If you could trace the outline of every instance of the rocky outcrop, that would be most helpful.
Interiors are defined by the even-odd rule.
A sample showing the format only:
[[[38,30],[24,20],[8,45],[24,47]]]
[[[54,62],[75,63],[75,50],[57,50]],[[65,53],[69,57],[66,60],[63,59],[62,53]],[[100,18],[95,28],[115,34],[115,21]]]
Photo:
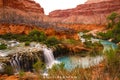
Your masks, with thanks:
[[[9,7],[15,9],[17,9],[28,12],[32,12],[39,13],[40,15],[40,13],[44,14],[44,10],[43,9],[39,4],[32,0],[0,0],[0,4],[1,6],[0,7]]]
[[[95,2],[97,1],[99,0],[93,0],[91,1],[95,1],[91,3],[89,3],[89,0],[88,3],[90,4],[83,4],[77,6],[76,8],[63,10],[57,10],[50,12],[49,17],[53,18],[51,20],[51,21],[56,22],[61,22],[72,23],[76,23],[91,24],[105,24],[106,22],[106,18],[109,14],[113,12],[117,12],[120,13],[120,0],[115,0],[117,1],[111,0],[110,1],[108,0],[107,1],[105,0],[103,2],[103,0],[99,2]]]

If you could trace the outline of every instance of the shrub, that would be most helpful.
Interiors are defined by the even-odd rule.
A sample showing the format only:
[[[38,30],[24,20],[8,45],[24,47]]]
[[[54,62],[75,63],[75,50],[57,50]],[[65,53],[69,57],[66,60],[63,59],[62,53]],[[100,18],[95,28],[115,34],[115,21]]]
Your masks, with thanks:
[[[41,61],[37,61],[33,66],[33,67],[38,74],[39,72],[40,71],[41,71],[45,69],[45,64]]]
[[[0,37],[7,40],[11,40],[12,38],[12,34],[10,33],[6,33],[8,34],[1,35]]]
[[[54,64],[51,69],[48,70],[49,75],[51,75],[51,77],[54,73],[54,76],[61,76],[62,75],[63,76],[65,74],[62,74],[67,72],[64,67],[66,65],[63,63],[59,63],[61,64]]]
[[[18,37],[17,40],[22,41],[20,42],[30,41],[29,37],[26,35],[22,35]]]
[[[35,41],[42,42],[46,40],[46,36],[44,32],[41,32],[37,30],[34,30],[30,32],[28,36],[31,40],[31,41]]]
[[[110,74],[112,80],[115,80],[116,77],[120,79],[120,72],[119,74],[120,71],[120,67],[119,69],[120,65],[120,56],[119,51],[115,51],[111,49],[111,50],[106,52],[106,60],[105,71]]]
[[[55,37],[49,37],[44,43],[48,46],[53,46],[60,43],[60,41]]]
[[[103,38],[101,39],[105,39],[106,40],[114,37],[114,32],[113,34],[112,30],[107,31],[109,32],[103,33],[101,32],[97,34]]]
[[[22,69],[19,73],[19,76],[20,80],[24,78],[22,77],[26,74],[25,73]]]
[[[89,34],[81,36],[86,39],[90,39],[95,37],[91,34]]]
[[[27,40],[25,43],[25,46],[29,46],[30,44],[29,40],[28,42]]]
[[[9,65],[5,65],[4,68],[4,74],[12,75],[14,73],[13,68]]]
[[[0,44],[0,50],[7,49],[7,45],[5,44]]]
[[[71,39],[64,39],[60,42],[64,43],[73,44],[77,44],[79,42],[77,40]]]

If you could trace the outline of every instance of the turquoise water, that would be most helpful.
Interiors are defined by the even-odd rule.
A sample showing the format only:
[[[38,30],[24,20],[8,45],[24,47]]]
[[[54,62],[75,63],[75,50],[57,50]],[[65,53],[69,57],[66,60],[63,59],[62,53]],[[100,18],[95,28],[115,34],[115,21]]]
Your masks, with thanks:
[[[117,49],[117,45],[114,43],[108,41],[102,40],[100,40],[101,44],[104,46],[103,53],[106,51],[109,51],[110,49],[115,50]]]
[[[65,64],[65,69],[70,70],[71,70],[77,67],[86,68],[90,67],[91,66],[97,65],[98,64],[104,59],[103,56],[89,57],[90,56],[85,57],[75,56],[66,56],[58,58],[57,57],[57,61],[61,62]]]
[[[75,69],[73,68],[77,67],[77,64],[74,63],[72,58],[70,56],[68,57],[69,56],[65,56],[63,57],[57,58],[57,61],[64,63],[65,64],[64,68],[65,66],[65,69],[70,70]],[[77,59],[77,58],[76,57],[76,59]]]
[[[97,65],[105,58],[102,56],[90,57],[86,57],[72,56],[66,56],[58,58],[57,57],[57,61],[61,62],[65,64],[65,69],[70,70],[71,70],[78,66],[83,68],[87,68],[91,66]],[[114,43],[108,41],[102,40],[100,40],[101,43],[104,47],[103,52],[107,50],[110,50],[112,48],[114,50],[118,49],[117,48],[117,45]]]

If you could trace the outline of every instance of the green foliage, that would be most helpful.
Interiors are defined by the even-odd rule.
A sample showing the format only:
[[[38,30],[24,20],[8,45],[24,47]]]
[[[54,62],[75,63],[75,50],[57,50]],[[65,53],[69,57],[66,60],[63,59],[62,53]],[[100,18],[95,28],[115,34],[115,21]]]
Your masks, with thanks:
[[[0,44],[0,50],[7,49],[7,45],[5,44]]]
[[[13,73],[13,68],[9,65],[5,65],[4,68],[4,74],[12,75]]]
[[[25,46],[29,46],[30,44],[29,40],[28,42],[27,40],[25,43]]]
[[[107,18],[109,20],[114,21],[118,14],[114,12],[110,14]]]
[[[65,75],[63,73],[67,71],[64,69],[65,64],[63,63],[59,63],[61,64],[54,64],[51,69],[48,70],[48,73],[51,75],[55,74],[53,75],[57,76],[59,73],[59,77],[61,75]]]
[[[45,64],[41,61],[37,61],[33,66],[33,67],[38,74],[39,72],[40,71],[41,71],[45,69]]]
[[[19,35],[17,39],[16,37],[17,40],[22,42],[29,41],[30,41],[29,37],[26,35],[20,35],[20,37]]]
[[[98,35],[102,37],[102,39],[106,39],[106,40],[110,39],[114,40],[112,41],[116,43],[119,42],[120,42],[120,21],[119,17],[120,15],[119,15],[116,13],[112,13],[112,14],[108,16],[108,18],[111,22],[108,23],[108,28],[112,28],[111,29],[104,33],[102,33],[102,32],[98,34]],[[116,19],[117,19],[117,20],[116,21]]]
[[[89,34],[81,36],[86,39],[90,39],[95,37],[91,34]]]
[[[102,37],[102,39],[108,40],[109,39],[113,39],[113,42],[118,43],[116,42],[120,42],[120,22],[118,22],[112,30],[109,30],[105,33],[103,33],[101,32],[97,34]]]
[[[44,43],[48,46],[54,46],[60,43],[60,41],[55,37],[48,37],[46,41]]]
[[[120,65],[120,53],[119,55],[120,52],[119,51],[115,51],[111,49],[110,51],[107,51],[105,55],[106,55],[106,62],[105,69],[108,73],[109,71],[110,76],[112,76],[111,80],[112,79],[113,80],[117,77],[119,77],[120,79],[120,72],[119,74],[120,70],[120,67],[119,69]]]
[[[79,41],[72,39],[64,39],[60,42],[67,44],[77,44]]]
[[[12,34],[10,33],[6,33],[8,34],[0,35],[0,37],[2,37],[3,39],[10,40],[12,39]]]
[[[37,30],[34,30],[30,32],[28,36],[31,40],[32,41],[42,42],[46,40],[47,37],[46,36],[44,33],[45,32],[41,32]]]
[[[9,33],[2,35],[0,35],[0,37],[4,39],[9,40],[15,39],[22,42],[31,41],[44,42],[46,39],[47,38],[44,32],[36,31],[38,30],[34,30],[32,31],[27,35],[26,35],[22,34],[24,35],[18,34],[13,34]]]
[[[20,80],[22,79],[25,74],[25,73],[22,69],[19,73],[19,76]]]
[[[110,23],[108,23],[108,28],[112,28],[115,24],[115,19],[117,18],[118,14],[114,12],[110,14],[110,15],[106,18],[112,22]]]
[[[88,47],[90,49],[88,53],[87,51],[87,56],[89,53],[90,56],[94,56],[101,55],[102,52],[101,52],[103,49],[103,47],[101,43],[100,42],[96,42],[92,43],[91,41],[87,41],[84,43],[87,49]],[[80,54],[84,55],[81,53],[80,53]],[[85,56],[85,51],[84,54]]]
[[[106,40],[114,37],[114,35],[112,31],[113,30],[110,30],[105,33],[101,33],[103,32],[98,33],[99,36],[102,36],[102,39]]]

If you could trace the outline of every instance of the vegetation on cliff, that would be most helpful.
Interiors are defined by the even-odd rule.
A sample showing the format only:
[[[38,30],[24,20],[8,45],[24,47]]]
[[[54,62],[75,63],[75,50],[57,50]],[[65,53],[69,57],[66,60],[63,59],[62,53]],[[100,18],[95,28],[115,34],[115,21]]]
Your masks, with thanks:
[[[117,43],[120,42],[120,15],[116,13],[111,13],[108,17],[109,22],[107,26],[108,26],[107,29],[110,29],[106,31],[108,32],[101,32],[97,34],[101,37],[101,38],[105,40],[112,39],[112,43],[113,42]]]
[[[33,41],[38,42],[40,42],[45,44],[49,46],[53,46],[60,43],[60,41],[55,37],[47,37],[45,33],[43,32],[41,32],[37,30],[35,30],[31,31],[28,35],[22,34],[15,34],[9,33],[2,35],[0,35],[1,38],[8,40],[14,40],[14,39],[21,42],[26,42],[26,45],[28,45],[28,42],[35,42]]]

